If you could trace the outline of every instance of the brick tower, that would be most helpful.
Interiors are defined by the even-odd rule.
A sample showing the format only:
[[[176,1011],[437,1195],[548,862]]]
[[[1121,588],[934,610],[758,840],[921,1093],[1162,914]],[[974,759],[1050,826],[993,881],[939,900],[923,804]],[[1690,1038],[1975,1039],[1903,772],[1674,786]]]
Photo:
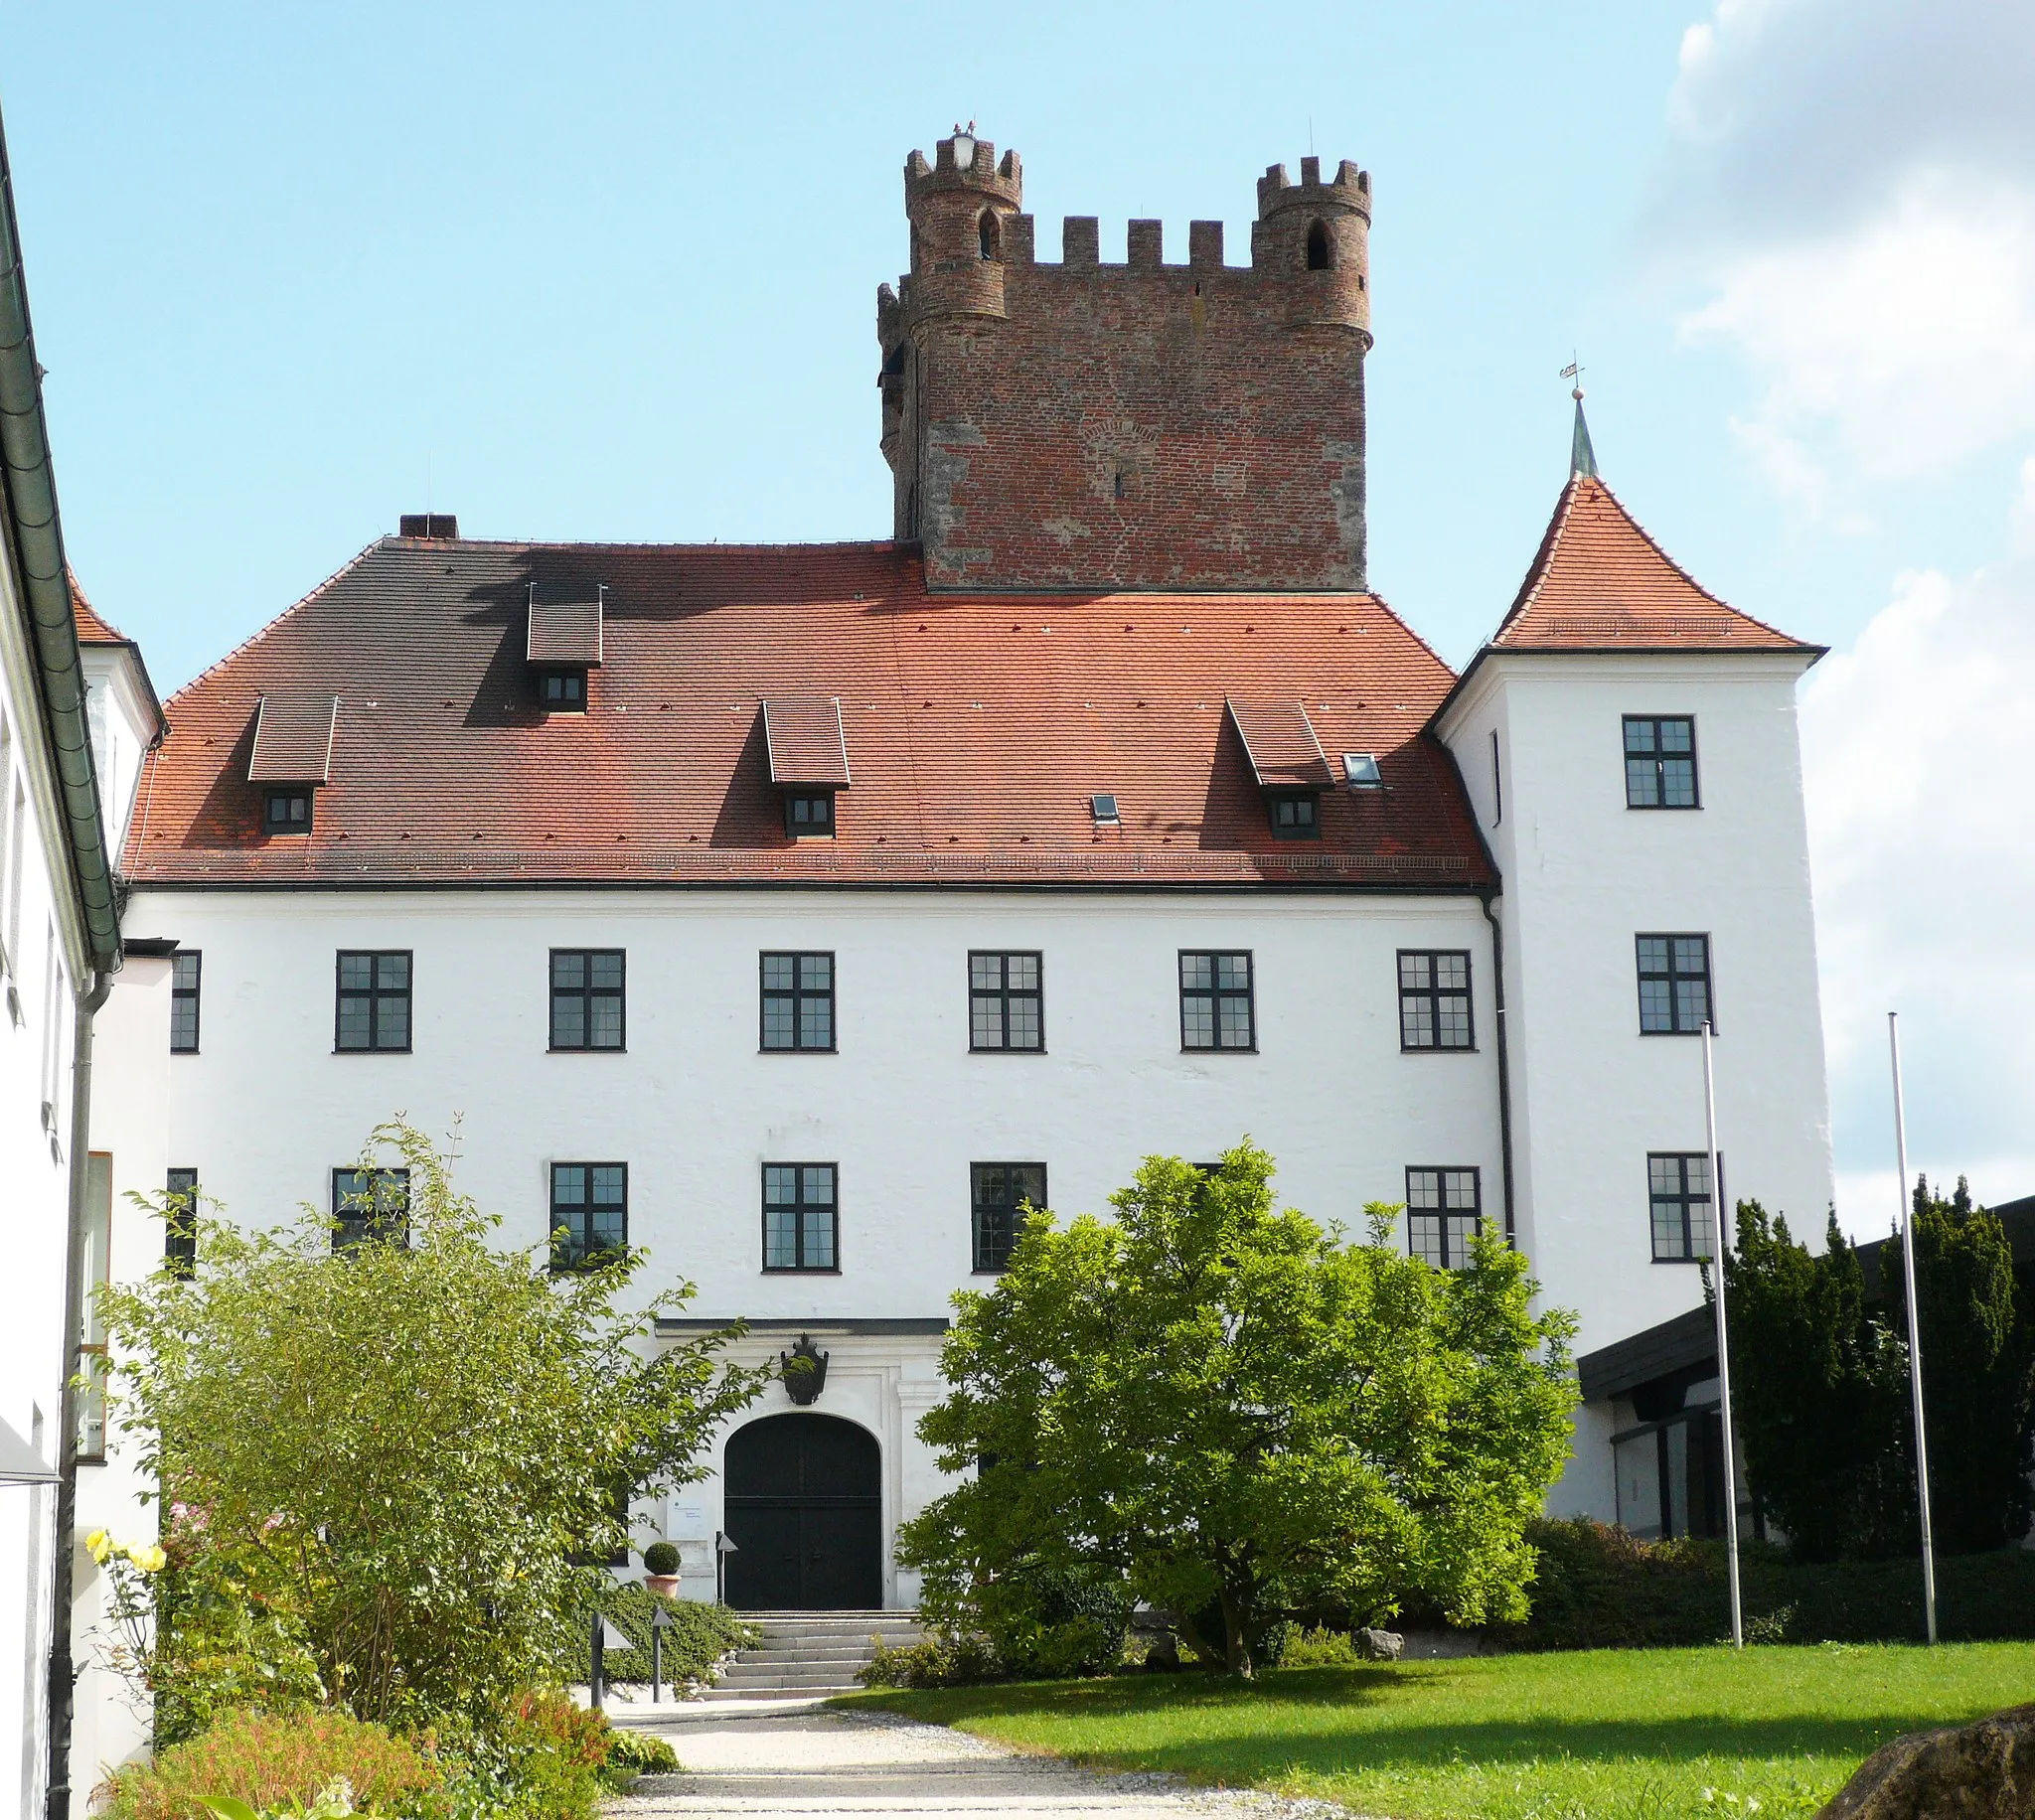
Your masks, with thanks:
[[[878,288],[883,451],[894,473],[894,535],[921,543],[933,588],[1361,590],[1365,585],[1364,357],[1370,346],[1367,277],[1370,178],[1347,161],[1325,183],[1318,158],[1304,158],[1298,185],[1277,165],[1260,180],[1249,266],[1224,264],[1221,222],[1191,223],[1185,264],[1164,262],[1160,222],[1131,222],[1126,265],[1101,264],[1096,218],[1066,218],[1061,264],[1037,262],[1018,157],[964,132],[938,142],[932,165],[915,150],[904,169],[912,263],[897,289]]]

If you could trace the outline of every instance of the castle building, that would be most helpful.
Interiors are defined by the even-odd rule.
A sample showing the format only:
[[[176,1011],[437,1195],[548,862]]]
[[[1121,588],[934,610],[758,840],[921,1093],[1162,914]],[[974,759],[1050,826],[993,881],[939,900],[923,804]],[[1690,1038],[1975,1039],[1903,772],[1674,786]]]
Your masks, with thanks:
[[[1069,221],[1059,265],[1037,260],[1017,158],[963,133],[905,166],[912,269],[878,299],[883,450],[896,480],[890,539],[819,546],[554,544],[462,538],[450,518],[408,518],[174,696],[123,835],[129,941],[153,945],[117,1017],[125,1093],[93,1117],[114,1189],[196,1188],[241,1221],[342,1204],[365,1134],[398,1109],[430,1132],[461,1122],[461,1182],[526,1245],[561,1228],[560,1269],[620,1242],[648,1251],[647,1281],[699,1285],[683,1329],[746,1316],[742,1357],[824,1354],[825,1384],[803,1405],[780,1387],[730,1428],[704,1483],[636,1507],[638,1536],[678,1542],[687,1591],[712,1597],[722,1534],[730,1602],[759,1607],[911,1604],[890,1538],[941,1482],[914,1424],[935,1400],[950,1299],[1003,1268],[1020,1202],[1098,1211],[1150,1152],[1211,1158],[1247,1133],[1276,1154],[1286,1201],[1354,1232],[1370,1200],[1404,1205],[1396,1242],[1447,1269],[1479,1222],[1511,1238],[1596,1348],[1695,1307],[1713,1227],[1697,1031],[1713,1016],[1727,1189],[1793,1211],[1822,1208],[1831,1179],[1794,687],[1817,652],[1709,596],[1650,540],[1580,453],[1517,599],[1461,677],[1367,586],[1363,540],[1370,180],[1350,165],[1263,179],[1249,265],[1230,265],[1211,223],[1169,264],[1155,223],[1131,224],[1128,264],[1101,264],[1094,221]],[[1555,1508],[1616,1517],[1613,1405],[1586,1408]],[[180,1236],[118,1211],[115,1268],[143,1270]],[[1680,1467],[1705,1481],[1698,1386]]]

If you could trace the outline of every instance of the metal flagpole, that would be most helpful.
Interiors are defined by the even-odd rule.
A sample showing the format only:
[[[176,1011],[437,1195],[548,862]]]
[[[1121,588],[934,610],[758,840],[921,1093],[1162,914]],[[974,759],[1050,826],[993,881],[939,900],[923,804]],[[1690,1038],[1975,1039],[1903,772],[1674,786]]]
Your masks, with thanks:
[[[1901,1203],[1905,1292],[1927,1633],[1929,1644],[1938,1642],[1931,1506],[1925,1423],[1914,1233],[1914,1207],[1909,1189],[1897,1012],[1888,1012],[1899,1190]]]
[[[1722,1457],[1732,1643],[1740,1649],[1744,1644],[1733,1422],[1725,1292],[1725,1263],[1728,1251],[1727,1210],[1723,1207],[1716,1129],[1711,1024],[1707,1016],[1702,1027],[1707,1155],[1714,1238],[1713,1252],[1718,1369],[1722,1427]]]

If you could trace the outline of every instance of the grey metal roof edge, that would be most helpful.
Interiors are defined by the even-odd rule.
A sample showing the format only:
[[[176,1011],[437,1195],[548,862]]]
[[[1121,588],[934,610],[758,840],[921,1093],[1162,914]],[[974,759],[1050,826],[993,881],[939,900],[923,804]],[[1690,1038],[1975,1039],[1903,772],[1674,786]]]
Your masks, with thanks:
[[[1666,1375],[1715,1357],[1714,1314],[1706,1303],[1583,1355],[1576,1360],[1581,1395],[1586,1403],[1606,1400]]]

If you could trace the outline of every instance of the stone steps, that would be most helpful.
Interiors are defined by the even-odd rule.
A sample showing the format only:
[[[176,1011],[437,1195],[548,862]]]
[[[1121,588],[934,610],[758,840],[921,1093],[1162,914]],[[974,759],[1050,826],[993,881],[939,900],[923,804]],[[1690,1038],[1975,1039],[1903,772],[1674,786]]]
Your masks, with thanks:
[[[888,1647],[907,1647],[923,1639],[914,1612],[872,1611],[747,1612],[740,1614],[762,1632],[757,1644],[740,1651],[705,1698],[710,1701],[775,1700],[822,1697],[859,1688],[856,1672],[869,1660],[877,1637]]]

